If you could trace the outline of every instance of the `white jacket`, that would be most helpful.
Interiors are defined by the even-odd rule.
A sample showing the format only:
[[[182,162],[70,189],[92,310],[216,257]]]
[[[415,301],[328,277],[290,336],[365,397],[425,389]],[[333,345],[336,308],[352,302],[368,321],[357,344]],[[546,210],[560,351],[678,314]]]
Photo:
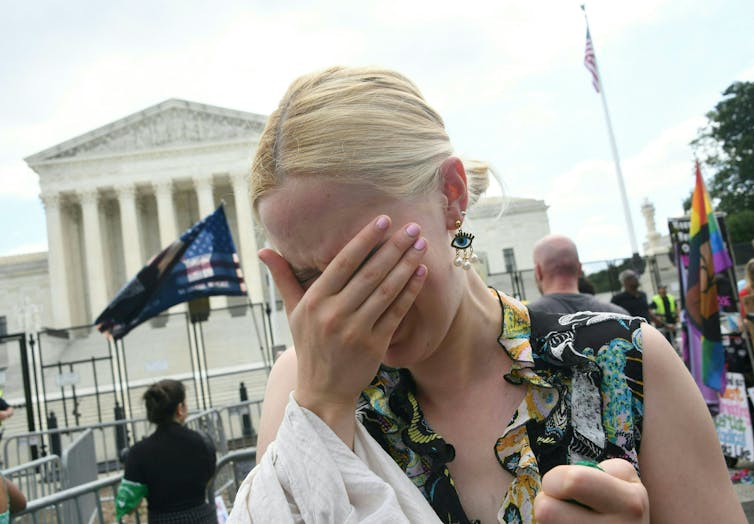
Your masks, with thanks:
[[[418,489],[392,459],[369,434],[362,424],[357,420],[353,451],[320,419],[312,412],[299,406],[291,394],[277,438],[267,449],[260,463],[249,473],[238,491],[228,524],[274,523],[440,523],[439,518]]]

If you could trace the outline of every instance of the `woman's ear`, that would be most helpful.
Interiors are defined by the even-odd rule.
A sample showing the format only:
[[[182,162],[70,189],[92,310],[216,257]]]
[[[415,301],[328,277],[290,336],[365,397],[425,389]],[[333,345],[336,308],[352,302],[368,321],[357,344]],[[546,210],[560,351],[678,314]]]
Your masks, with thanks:
[[[446,200],[446,224],[449,230],[453,230],[458,228],[456,221],[462,220],[462,213],[466,210],[468,203],[468,190],[466,173],[463,164],[459,158],[451,156],[442,163],[440,167],[440,173],[442,178],[443,188],[443,194]]]

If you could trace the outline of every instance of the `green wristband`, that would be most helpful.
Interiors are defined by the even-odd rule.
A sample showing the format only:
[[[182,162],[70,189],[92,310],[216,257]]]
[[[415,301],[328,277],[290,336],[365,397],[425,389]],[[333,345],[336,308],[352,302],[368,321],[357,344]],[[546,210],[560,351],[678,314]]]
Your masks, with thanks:
[[[576,462],[575,461],[574,465],[588,466],[589,467],[597,469],[601,471],[605,471],[604,470],[596,461],[590,460],[581,460]]]

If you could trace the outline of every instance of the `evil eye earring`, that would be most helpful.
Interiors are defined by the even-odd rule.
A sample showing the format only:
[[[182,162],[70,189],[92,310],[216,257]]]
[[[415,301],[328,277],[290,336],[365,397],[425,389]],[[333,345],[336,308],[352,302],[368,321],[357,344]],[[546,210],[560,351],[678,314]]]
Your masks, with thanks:
[[[479,261],[478,256],[474,254],[472,244],[474,237],[474,235],[461,230],[462,220],[458,220],[454,223],[458,229],[451,242],[451,247],[455,248],[456,252],[455,253],[454,265],[458,267],[463,267],[464,271],[470,269],[473,263]],[[465,217],[466,213],[462,211],[462,218]]]

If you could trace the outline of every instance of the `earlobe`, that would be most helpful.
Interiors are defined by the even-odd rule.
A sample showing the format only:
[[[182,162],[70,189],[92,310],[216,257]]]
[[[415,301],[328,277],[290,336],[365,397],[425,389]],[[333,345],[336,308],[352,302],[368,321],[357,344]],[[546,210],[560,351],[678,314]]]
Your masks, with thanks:
[[[442,177],[443,189],[443,193],[447,202],[446,211],[446,220],[449,230],[457,229],[456,221],[461,220],[462,213],[466,210],[468,203],[468,191],[466,173],[463,164],[459,158],[452,156],[445,160],[440,167],[440,173]]]

